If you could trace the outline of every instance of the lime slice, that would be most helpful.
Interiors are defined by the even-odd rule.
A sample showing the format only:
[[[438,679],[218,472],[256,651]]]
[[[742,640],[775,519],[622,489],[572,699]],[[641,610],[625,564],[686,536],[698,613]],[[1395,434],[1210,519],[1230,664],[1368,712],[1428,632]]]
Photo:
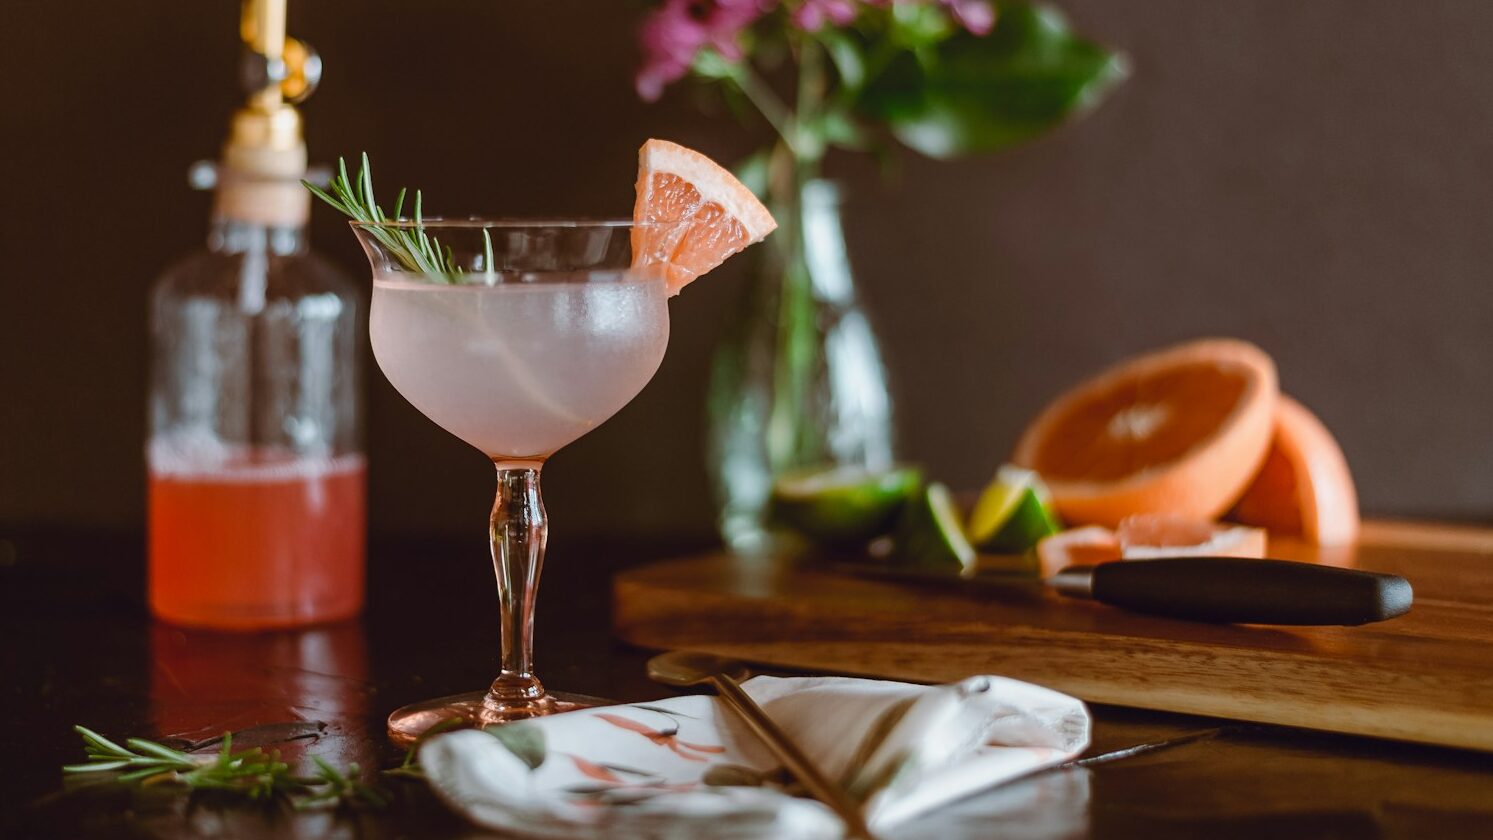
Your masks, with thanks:
[[[969,532],[972,541],[981,552],[1004,554],[1019,554],[1032,550],[1042,538],[1059,532],[1062,526],[1051,507],[1050,499],[1045,486],[1035,472],[1006,464],[999,470],[996,476],[981,494],[971,515]]]
[[[774,483],[772,509],[773,518],[817,542],[838,545],[867,541],[891,532],[904,504],[921,484],[921,470],[908,466],[879,471],[843,466],[814,468],[786,473]]]
[[[946,486],[932,482],[906,504],[899,519],[895,533],[893,559],[897,566],[947,574],[972,575],[975,569],[976,552],[965,537],[959,514]]]

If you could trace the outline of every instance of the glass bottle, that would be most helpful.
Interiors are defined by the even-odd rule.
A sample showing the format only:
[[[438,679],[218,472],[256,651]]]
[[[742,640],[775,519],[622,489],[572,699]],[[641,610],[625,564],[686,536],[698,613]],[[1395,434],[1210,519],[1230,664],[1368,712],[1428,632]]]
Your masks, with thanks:
[[[882,469],[892,465],[894,437],[892,402],[877,337],[857,295],[842,228],[840,190],[832,181],[812,177],[796,185],[797,196],[771,197],[780,228],[768,241],[764,268],[749,290],[749,300],[714,357],[708,400],[708,460],[718,508],[718,527],[726,545],[739,554],[754,555],[770,551],[775,545],[766,521],[772,481],[783,472],[802,467],[832,465]]]
[[[178,262],[157,281],[150,302],[151,370],[149,409],[149,599],[157,617],[179,624],[243,630],[301,625],[350,617],[362,607],[365,557],[365,463],[361,445],[359,350],[360,295],[353,281],[308,249],[306,229],[310,197],[298,180],[305,176],[305,151],[295,110],[281,106],[240,110],[216,178],[215,205],[207,248]]]

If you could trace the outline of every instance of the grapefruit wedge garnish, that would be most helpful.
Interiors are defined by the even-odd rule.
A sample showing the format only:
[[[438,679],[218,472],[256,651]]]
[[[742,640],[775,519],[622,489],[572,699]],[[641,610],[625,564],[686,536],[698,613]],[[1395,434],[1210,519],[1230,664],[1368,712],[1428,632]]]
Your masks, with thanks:
[[[1231,517],[1238,522],[1264,527],[1275,533],[1298,535],[1315,544],[1330,546],[1351,543],[1356,539],[1360,522],[1356,491],[1345,456],[1336,440],[1316,416],[1298,402],[1282,395],[1278,404],[1272,444],[1261,469],[1238,502]]]
[[[632,242],[634,267],[661,266],[672,295],[737,252],[765,238],[777,225],[763,203],[730,172],[702,154],[671,142],[650,138],[640,150]]]
[[[1011,460],[1041,474],[1063,519],[1071,523],[1116,526],[1128,515],[1164,513],[1204,520],[1217,519],[1238,499],[1261,466],[1272,438],[1278,394],[1276,369],[1270,357],[1252,344],[1234,339],[1204,339],[1133,358],[1072,389],[1047,407],[1024,433]]]

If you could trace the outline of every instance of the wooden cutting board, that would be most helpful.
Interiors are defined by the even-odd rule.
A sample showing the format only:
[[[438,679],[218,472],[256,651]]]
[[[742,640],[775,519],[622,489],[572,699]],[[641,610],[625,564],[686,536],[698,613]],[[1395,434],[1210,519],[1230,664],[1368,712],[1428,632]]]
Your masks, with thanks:
[[[1209,625],[1134,614],[1095,603],[1067,599],[1038,587],[961,589],[957,584],[912,585],[855,577],[780,561],[753,562],[712,555],[669,561],[624,572],[614,582],[614,629],[623,640],[646,648],[699,650],[787,668],[936,683],[985,672],[1020,678],[1098,702],[1493,751],[1493,530],[1417,523],[1369,522],[1357,547],[1327,552],[1293,540],[1272,539],[1270,556],[1328,563],[1404,575],[1415,589],[1415,608],[1405,617],[1360,627],[1293,628]]]

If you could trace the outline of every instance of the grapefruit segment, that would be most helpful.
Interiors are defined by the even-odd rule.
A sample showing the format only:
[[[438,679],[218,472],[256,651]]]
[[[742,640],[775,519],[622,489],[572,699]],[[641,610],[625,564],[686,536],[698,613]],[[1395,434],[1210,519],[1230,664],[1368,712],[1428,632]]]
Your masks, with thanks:
[[[1039,542],[1036,550],[1039,563],[1039,574],[1044,581],[1064,568],[1071,565],[1091,565],[1120,560],[1122,556],[1122,549],[1114,532],[1101,526],[1088,526],[1072,529],[1045,538]]]
[[[1270,357],[1254,345],[1239,340],[1218,338],[1193,341],[1124,361],[1064,394],[1042,411],[1021,437],[1012,459],[1016,464],[1037,471],[1047,483],[1057,509],[1066,521],[1115,527],[1128,515],[1164,512],[1206,521],[1217,518],[1237,500],[1262,463],[1270,442],[1278,392],[1276,369]]]
[[[632,239],[634,267],[660,266],[673,296],[686,285],[722,263],[726,258],[763,239],[776,228],[776,222],[754,194],[725,169],[702,154],[669,141],[649,139],[640,150]]]
[[[1131,516],[1121,522],[1115,534],[1125,560],[1142,560],[1166,557],[1230,557],[1263,558],[1266,552],[1267,536],[1263,529],[1234,525],[1224,525],[1172,515],[1159,514]]]
[[[1349,544],[1356,539],[1360,522],[1356,491],[1344,453],[1329,431],[1315,415],[1297,401],[1282,395],[1277,406],[1272,444],[1261,469],[1238,502],[1231,516],[1235,521],[1266,528],[1273,532],[1303,536],[1307,541],[1326,546]]]
[[[1090,565],[1121,560],[1138,561],[1168,557],[1235,557],[1262,558],[1266,555],[1267,535],[1263,529],[1236,525],[1221,525],[1210,521],[1168,514],[1146,514],[1128,517],[1114,530],[1101,526],[1088,526],[1072,529],[1043,539],[1037,547],[1041,578],[1046,580],[1068,565]]]

